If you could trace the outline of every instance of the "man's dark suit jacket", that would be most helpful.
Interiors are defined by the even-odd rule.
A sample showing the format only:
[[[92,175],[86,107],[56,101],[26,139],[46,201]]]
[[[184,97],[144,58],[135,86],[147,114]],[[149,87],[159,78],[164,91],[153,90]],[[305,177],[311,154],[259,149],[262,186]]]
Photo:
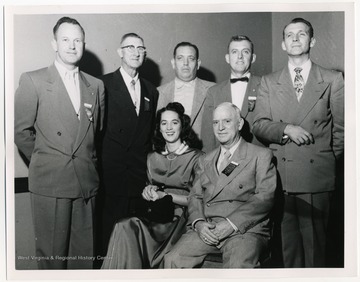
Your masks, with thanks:
[[[212,118],[214,109],[220,104],[224,102],[228,102],[232,103],[231,86],[229,79],[209,88],[204,103],[204,109],[201,128],[201,135],[203,142],[203,150],[207,153],[213,150],[219,146],[219,144],[214,135],[212,123],[213,118]],[[248,142],[262,146],[264,145],[259,141],[256,138],[252,133],[251,128],[253,121],[253,114],[256,104],[257,91],[260,85],[260,77],[251,75],[248,84],[244,98],[243,107],[242,105],[241,114],[245,121],[243,128],[241,131],[242,137]],[[256,100],[251,101],[249,97]]]
[[[105,75],[100,78],[104,81],[106,96],[106,109],[104,133],[102,143],[102,172],[104,188],[107,195],[112,195],[128,197],[140,196],[145,184],[147,178],[146,173],[146,160],[148,152],[151,150],[151,138],[154,132],[155,116],[158,97],[158,93],[155,87],[149,82],[144,79],[140,78],[141,88],[141,103],[138,117],[135,108],[125,83],[118,68],[115,72]]]

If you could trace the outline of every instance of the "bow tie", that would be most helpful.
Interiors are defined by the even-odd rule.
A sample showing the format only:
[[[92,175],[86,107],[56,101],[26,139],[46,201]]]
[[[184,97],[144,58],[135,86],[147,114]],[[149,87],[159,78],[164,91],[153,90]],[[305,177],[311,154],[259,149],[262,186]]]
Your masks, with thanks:
[[[245,76],[246,77],[236,78],[231,78],[230,81],[231,83],[235,83],[239,81],[246,82],[250,81],[249,80],[249,78]]]

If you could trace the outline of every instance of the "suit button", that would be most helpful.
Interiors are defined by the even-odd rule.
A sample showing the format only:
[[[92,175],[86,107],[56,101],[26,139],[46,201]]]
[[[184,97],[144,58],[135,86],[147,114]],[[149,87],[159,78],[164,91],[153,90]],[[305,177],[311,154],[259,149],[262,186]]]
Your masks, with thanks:
[[[284,161],[286,161],[286,158],[284,157],[281,159]]]
[[[280,118],[280,122],[283,122],[282,118],[281,120]]]
[[[316,121],[315,119],[314,124],[317,124],[317,120]]]
[[[206,206],[209,207],[210,205],[210,203],[207,203]]]
[[[119,133],[122,133],[123,129],[119,129]]]
[[[233,201],[234,200],[229,200],[229,203],[232,203]]]
[[[243,187],[242,183],[241,185],[240,183],[239,188],[242,189]]]
[[[314,163],[314,160],[312,159],[310,159],[310,163]]]
[[[57,132],[57,135],[60,136],[61,136],[62,133],[61,132]]]
[[[74,155],[72,155],[71,158],[74,159],[77,157]]]

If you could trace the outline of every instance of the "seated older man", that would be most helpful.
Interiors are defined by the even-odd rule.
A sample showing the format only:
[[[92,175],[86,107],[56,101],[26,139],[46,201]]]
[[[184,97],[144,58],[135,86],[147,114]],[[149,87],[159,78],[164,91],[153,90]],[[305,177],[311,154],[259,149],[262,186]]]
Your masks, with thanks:
[[[240,131],[244,123],[239,110],[235,105],[227,102],[220,104],[213,112],[213,124],[214,134],[220,143],[220,147],[200,158],[200,174],[195,182],[189,197],[189,223],[191,227],[180,239],[174,247],[165,257],[165,268],[192,268],[200,265],[208,253],[222,252],[223,268],[252,268],[260,266],[260,257],[267,248],[270,237],[270,223],[269,214],[273,206],[276,186],[276,170],[272,160],[273,156],[271,150],[248,143],[240,137]]]

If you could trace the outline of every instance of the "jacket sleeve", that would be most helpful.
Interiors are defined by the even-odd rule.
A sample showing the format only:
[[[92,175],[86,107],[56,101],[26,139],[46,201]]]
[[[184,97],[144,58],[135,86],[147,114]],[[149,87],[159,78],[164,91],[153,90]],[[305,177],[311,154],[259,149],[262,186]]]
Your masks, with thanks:
[[[243,234],[256,225],[268,217],[274,203],[276,186],[277,181],[275,167],[272,161],[272,152],[269,150],[265,150],[262,154],[257,157],[255,174],[256,180],[256,186],[255,193],[242,205],[227,217],[230,221],[238,227],[240,233]]]
[[[36,120],[37,114],[38,102],[38,98],[35,86],[29,74],[25,73],[20,76],[19,86],[15,94],[15,113],[14,111],[15,119],[15,143],[20,151],[24,154],[26,158],[30,161],[32,153],[34,149],[36,134],[34,126]]]
[[[279,122],[273,121],[270,105],[270,99],[269,80],[263,77],[260,85],[254,113],[254,120],[252,129],[257,138],[267,143],[274,143],[283,144],[283,134],[287,123],[283,122]]]
[[[103,82],[101,80],[100,86],[98,92],[99,90],[99,99],[100,109],[99,107],[100,115],[100,125],[99,127],[100,131],[102,130],[104,126],[105,110],[105,91]]]
[[[187,221],[191,224],[194,220],[201,219],[205,219],[203,204],[203,196],[204,198],[203,191],[201,181],[201,177],[205,177],[204,171],[204,167],[203,160],[204,156],[200,156],[198,160],[198,166],[196,169],[195,180],[194,180],[192,188],[190,189],[189,200],[188,208],[189,216],[189,221]]]
[[[344,83],[343,78],[340,72],[332,84],[332,90],[330,98],[330,107],[333,119],[332,137],[333,143],[333,150],[337,159],[343,154],[344,150]]]

